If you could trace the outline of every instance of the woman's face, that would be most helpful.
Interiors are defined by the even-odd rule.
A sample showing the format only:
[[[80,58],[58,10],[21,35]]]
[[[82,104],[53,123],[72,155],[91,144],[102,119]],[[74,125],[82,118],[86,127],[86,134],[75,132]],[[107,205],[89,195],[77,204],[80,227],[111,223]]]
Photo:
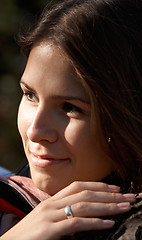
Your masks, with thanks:
[[[92,131],[90,124],[90,115],[91,111],[89,98],[81,84],[70,62],[57,47],[44,43],[36,46],[32,49],[23,75],[20,84],[23,91],[23,95],[19,109],[18,120],[18,126],[22,139],[26,155],[30,166],[32,179],[35,185],[40,189],[52,195],[74,181],[99,181],[111,173],[113,167],[111,161],[102,149],[107,147],[105,146],[101,131],[96,123],[94,126],[94,131]]]

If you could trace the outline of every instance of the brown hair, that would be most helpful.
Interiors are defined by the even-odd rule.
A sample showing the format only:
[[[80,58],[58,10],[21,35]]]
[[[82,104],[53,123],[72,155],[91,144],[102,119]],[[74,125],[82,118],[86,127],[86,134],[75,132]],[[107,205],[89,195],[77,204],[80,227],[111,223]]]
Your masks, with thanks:
[[[127,186],[133,181],[134,192],[141,188],[141,172],[142,150],[142,58],[142,0],[67,0],[59,3],[49,10],[46,7],[39,20],[21,40],[22,51],[28,56],[33,45],[42,41],[50,41],[54,44],[58,45],[68,56],[77,71],[89,89],[92,99],[97,99],[97,107],[103,133],[106,140],[110,137],[111,141],[109,145],[111,157],[115,163],[117,175],[121,177],[125,186]],[[97,92],[97,98],[95,97]]]

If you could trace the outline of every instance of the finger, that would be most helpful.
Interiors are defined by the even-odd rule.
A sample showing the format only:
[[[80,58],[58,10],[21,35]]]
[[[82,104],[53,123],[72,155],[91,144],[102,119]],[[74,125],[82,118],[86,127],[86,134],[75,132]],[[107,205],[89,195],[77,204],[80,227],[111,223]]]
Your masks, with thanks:
[[[120,189],[119,187],[114,185],[110,185],[100,182],[74,182],[68,186],[67,187],[63,189],[52,197],[53,200],[57,200],[70,195],[86,190],[101,192],[116,192],[116,193],[120,191]]]
[[[71,212],[73,217],[93,218],[99,217],[110,216],[121,214],[130,210],[131,208],[131,206],[129,202],[117,203],[89,203],[89,204],[85,202],[80,202],[70,206]],[[56,210],[52,212],[52,221],[54,222],[58,222],[68,218],[65,212],[65,208],[61,208],[63,209],[54,209]]]
[[[101,192],[97,192],[85,190],[79,193],[74,194],[70,196],[65,197],[59,200],[58,201],[58,208],[62,208],[66,206],[68,203],[68,205],[72,205],[78,202],[92,202],[109,203],[113,203],[128,202],[132,203],[135,202],[136,199],[135,194],[124,194],[124,195],[120,193],[115,193]]]
[[[82,202],[75,204],[71,206],[72,213],[74,217],[96,217],[109,216],[116,215],[129,211],[131,208],[131,206],[129,202],[117,203],[89,203],[89,204],[85,202]]]
[[[54,228],[55,226],[55,230],[58,236],[62,233],[61,237],[67,235],[71,235],[77,232],[93,230],[102,230],[109,229],[113,227],[115,223],[113,220],[105,220],[97,218],[73,218],[58,222],[60,223],[55,223]]]

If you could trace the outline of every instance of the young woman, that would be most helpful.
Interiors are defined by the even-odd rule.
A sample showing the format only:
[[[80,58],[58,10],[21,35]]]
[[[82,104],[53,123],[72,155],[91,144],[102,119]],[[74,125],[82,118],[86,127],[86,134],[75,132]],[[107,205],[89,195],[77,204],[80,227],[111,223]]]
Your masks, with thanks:
[[[31,178],[13,176],[8,179],[1,179],[3,194],[1,192],[1,227],[8,219],[12,218],[7,227],[3,227],[1,239],[41,240],[56,239],[71,235],[73,239],[117,239],[126,232],[125,238],[136,239],[140,236],[142,226],[141,219],[142,213],[141,196],[135,201],[135,193],[141,192],[141,166],[142,154],[141,145],[142,111],[141,105],[142,95],[142,69],[141,65],[142,49],[142,2],[138,0],[68,0],[54,6],[51,10],[45,9],[37,24],[21,40],[22,49],[28,58],[25,70],[20,82],[23,93],[18,116],[18,126],[22,139],[25,152],[29,163]],[[16,204],[9,198],[10,194],[18,199]],[[133,226],[133,232],[129,226]],[[17,216],[13,219],[13,214]]]

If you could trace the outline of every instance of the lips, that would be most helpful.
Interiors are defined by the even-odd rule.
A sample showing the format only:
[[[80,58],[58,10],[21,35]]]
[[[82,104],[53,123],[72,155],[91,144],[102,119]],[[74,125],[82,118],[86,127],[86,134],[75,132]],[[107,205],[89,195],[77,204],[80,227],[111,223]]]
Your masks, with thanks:
[[[64,157],[60,156],[61,157],[54,156],[44,155],[40,155],[33,153],[31,153],[31,160],[32,164],[33,164],[38,167],[45,168],[51,166],[53,166],[61,164],[66,162],[69,161],[69,158]]]

